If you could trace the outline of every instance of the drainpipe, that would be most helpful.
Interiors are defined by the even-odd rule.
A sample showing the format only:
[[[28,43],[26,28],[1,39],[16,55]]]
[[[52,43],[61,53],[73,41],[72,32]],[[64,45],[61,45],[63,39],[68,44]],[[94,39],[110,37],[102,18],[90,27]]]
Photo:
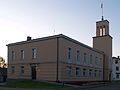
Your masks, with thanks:
[[[59,82],[58,77],[58,69],[59,57],[59,37],[57,37],[57,62],[56,66],[57,64],[56,70],[57,68],[56,73],[56,82]]]

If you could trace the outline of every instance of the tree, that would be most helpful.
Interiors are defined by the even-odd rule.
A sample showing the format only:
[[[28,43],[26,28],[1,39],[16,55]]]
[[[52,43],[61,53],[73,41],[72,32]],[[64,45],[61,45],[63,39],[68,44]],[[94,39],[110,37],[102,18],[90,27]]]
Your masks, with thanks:
[[[5,59],[2,57],[0,57],[0,67],[2,68],[4,68],[8,65],[6,64],[5,63]]]

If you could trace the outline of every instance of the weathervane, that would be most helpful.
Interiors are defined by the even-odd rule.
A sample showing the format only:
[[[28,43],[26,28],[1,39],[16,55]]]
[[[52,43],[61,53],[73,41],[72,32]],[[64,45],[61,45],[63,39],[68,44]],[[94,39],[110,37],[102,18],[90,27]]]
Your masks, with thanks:
[[[103,3],[101,3],[102,15],[102,22],[104,20],[103,13]]]

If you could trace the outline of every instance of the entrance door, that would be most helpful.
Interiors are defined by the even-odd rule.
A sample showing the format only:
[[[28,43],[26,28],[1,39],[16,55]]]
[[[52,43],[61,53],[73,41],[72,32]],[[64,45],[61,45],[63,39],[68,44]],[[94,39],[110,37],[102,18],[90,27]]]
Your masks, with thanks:
[[[31,69],[31,71],[32,79],[36,79],[36,66],[32,66]]]

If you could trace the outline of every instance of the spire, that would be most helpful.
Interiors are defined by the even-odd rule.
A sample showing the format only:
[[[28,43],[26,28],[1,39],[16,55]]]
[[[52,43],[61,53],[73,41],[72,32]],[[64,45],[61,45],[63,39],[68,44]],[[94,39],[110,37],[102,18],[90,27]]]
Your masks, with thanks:
[[[101,3],[101,7],[102,13],[102,22],[104,20],[103,13],[103,3]]]

